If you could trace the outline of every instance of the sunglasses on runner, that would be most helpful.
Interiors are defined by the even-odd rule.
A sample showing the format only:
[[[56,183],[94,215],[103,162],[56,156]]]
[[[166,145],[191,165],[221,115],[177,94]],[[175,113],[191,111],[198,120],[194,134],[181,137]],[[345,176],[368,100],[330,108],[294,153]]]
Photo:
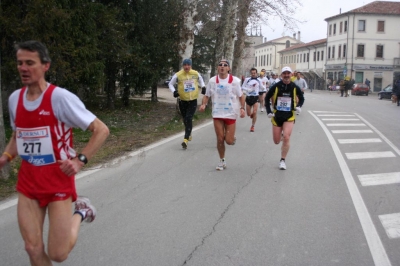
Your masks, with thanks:
[[[228,65],[229,64],[224,64],[220,63],[219,66],[222,66],[227,67]]]

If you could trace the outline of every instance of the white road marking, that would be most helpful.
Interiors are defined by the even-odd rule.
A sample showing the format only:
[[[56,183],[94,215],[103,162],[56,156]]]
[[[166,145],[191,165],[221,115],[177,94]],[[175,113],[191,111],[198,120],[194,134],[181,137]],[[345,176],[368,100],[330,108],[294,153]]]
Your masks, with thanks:
[[[335,134],[350,133],[361,133],[359,134],[368,133],[373,133],[373,131],[371,130],[332,130],[332,133]]]
[[[338,139],[338,142],[341,144],[350,144],[367,143],[377,143],[382,142],[382,140],[378,138],[371,138],[367,139]]]
[[[361,119],[353,118],[324,118],[320,120],[327,121],[358,121]]]
[[[333,111],[312,111],[315,113],[347,113],[347,112]]]
[[[341,117],[353,117],[356,115],[349,115],[333,114],[323,114],[319,115],[316,116],[320,117],[330,117],[334,116]]]
[[[392,213],[394,214],[379,215],[379,218],[387,234],[390,239],[399,238],[400,238],[400,213]]]
[[[328,124],[326,125],[330,127],[334,126],[332,127],[337,126],[344,126],[355,127],[359,126],[363,127],[367,125],[360,123],[335,123],[333,124]]]
[[[388,139],[378,130],[372,125],[367,121],[356,113],[357,118],[358,117],[366,124],[376,132],[391,148],[400,156],[400,149],[398,148]]]
[[[347,157],[349,160],[360,159],[366,159],[383,158],[387,158],[396,157],[394,153],[390,151],[386,151],[384,152],[359,152],[349,153],[345,153]]]
[[[384,173],[374,174],[358,175],[358,177],[362,186],[368,186],[383,185],[400,183],[400,172],[395,172],[391,173]]]
[[[384,248],[367,208],[358,189],[357,185],[345,160],[342,154],[331,133],[322,121],[312,112],[308,111],[316,120],[320,125],[324,131],[331,145],[337,159],[354,205],[370,250],[375,265],[386,266],[391,266],[391,263]]]

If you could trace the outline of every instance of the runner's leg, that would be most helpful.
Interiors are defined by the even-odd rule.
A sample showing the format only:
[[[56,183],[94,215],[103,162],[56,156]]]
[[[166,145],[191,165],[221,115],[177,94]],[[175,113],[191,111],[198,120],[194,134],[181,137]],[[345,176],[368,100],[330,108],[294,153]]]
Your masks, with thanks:
[[[272,126],[273,140],[275,144],[279,144],[281,141],[282,127],[274,126]]]
[[[192,131],[193,117],[197,108],[197,100],[192,100],[194,101],[189,101],[188,104],[186,112],[186,115],[184,119],[186,121],[185,124],[185,139],[189,139],[190,136]]]
[[[45,266],[52,265],[50,259],[45,252],[44,248],[43,237],[43,225],[46,213],[46,208],[40,207],[38,201],[31,199],[20,193],[19,192],[18,199],[17,212],[19,228],[23,239],[25,244],[25,249],[28,253],[31,265]]]
[[[225,143],[224,145],[225,139],[225,125],[224,121],[214,119],[214,126],[217,139],[217,148],[220,158],[221,159],[225,157]]]
[[[290,147],[290,137],[293,129],[294,123],[295,122],[292,121],[288,122],[284,122],[282,127],[283,133],[283,143],[281,149],[281,158],[286,158],[287,155]]]
[[[72,215],[71,209],[72,199],[70,198],[66,200],[50,202],[48,206],[49,224],[48,247],[48,252],[49,256],[53,261],[60,262],[66,260],[70,252],[74,246],[77,240],[82,218],[81,215],[77,214]]]
[[[228,125],[226,124],[224,125],[225,129],[225,141],[228,145],[232,145],[234,143],[235,139],[235,133],[236,123]]]

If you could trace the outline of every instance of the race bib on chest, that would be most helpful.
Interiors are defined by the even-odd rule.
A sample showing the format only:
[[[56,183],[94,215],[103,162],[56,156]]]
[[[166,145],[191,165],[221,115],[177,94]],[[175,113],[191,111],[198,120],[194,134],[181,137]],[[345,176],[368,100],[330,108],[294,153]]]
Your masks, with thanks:
[[[277,110],[282,111],[291,111],[291,98],[289,97],[278,97],[277,106]]]
[[[188,80],[184,81],[184,92],[188,92],[193,91],[195,90],[194,81],[192,80]]]
[[[50,130],[49,125],[45,127],[29,128],[17,128],[16,135],[16,141],[18,153],[22,159],[34,165],[39,166],[55,163],[55,157],[52,143]]]

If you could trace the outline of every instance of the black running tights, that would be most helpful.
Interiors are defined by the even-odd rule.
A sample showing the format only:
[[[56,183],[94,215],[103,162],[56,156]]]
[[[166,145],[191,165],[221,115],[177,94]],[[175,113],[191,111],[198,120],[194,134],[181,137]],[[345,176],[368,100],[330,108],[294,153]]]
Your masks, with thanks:
[[[189,101],[184,101],[180,100],[179,102],[179,106],[180,112],[182,116],[185,127],[185,134],[184,139],[188,139],[191,134],[192,130],[192,123],[193,117],[197,107],[197,99]]]

